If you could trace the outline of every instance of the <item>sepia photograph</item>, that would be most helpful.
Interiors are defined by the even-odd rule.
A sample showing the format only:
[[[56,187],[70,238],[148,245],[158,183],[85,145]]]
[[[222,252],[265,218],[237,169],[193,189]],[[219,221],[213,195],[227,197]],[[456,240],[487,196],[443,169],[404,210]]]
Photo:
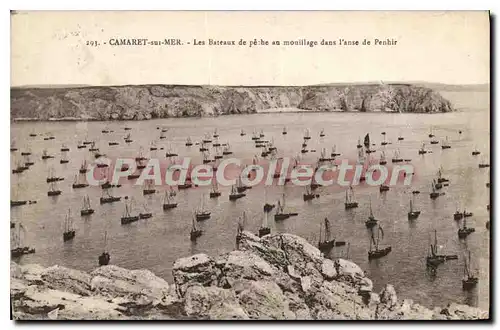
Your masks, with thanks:
[[[484,11],[11,11],[10,160],[10,290],[11,320],[43,320],[491,320],[490,143],[490,12]]]

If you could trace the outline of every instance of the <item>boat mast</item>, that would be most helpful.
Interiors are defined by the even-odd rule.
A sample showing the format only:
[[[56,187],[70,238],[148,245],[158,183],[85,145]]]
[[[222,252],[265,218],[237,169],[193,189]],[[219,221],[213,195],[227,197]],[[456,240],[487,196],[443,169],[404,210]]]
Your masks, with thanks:
[[[325,241],[330,241],[330,235],[331,237],[330,233],[329,222],[327,218],[326,217],[324,221],[325,225]]]

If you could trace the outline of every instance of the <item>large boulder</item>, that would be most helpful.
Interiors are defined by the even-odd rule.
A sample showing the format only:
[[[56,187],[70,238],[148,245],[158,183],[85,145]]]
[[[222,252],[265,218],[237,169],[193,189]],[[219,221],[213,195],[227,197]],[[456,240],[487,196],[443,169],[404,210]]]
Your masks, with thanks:
[[[190,285],[199,284],[204,285],[202,286],[216,285],[218,281],[221,272],[216,266],[216,262],[205,254],[198,254],[190,257],[182,258],[178,259],[174,264],[172,273],[177,290],[177,293],[182,297]]]

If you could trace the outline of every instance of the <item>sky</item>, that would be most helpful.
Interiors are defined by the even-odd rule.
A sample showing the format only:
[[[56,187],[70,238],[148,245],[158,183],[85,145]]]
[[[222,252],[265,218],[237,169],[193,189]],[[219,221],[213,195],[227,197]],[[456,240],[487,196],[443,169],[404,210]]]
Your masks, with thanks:
[[[250,12],[206,12],[200,11],[180,12],[143,11],[129,12],[19,12],[11,16],[11,86],[40,85],[129,85],[142,84],[229,85],[307,85],[344,82],[413,81],[453,84],[489,84],[489,17],[486,11],[466,12],[336,12],[320,11],[298,12],[291,11],[281,12],[260,11]],[[119,38],[158,40],[169,38],[181,39],[183,46],[110,46],[110,40]],[[323,39],[336,42],[337,46],[284,46],[282,41],[303,39],[319,42]],[[206,43],[210,38],[216,40],[245,40],[248,44],[240,46],[210,46]],[[339,39],[359,41],[359,46],[338,46]],[[269,40],[270,46],[258,45],[249,47],[249,40]],[[373,45],[375,39],[397,41],[396,45]],[[194,45],[195,39],[199,42],[205,39],[206,45]],[[96,40],[100,45],[96,47],[89,44]],[[370,46],[361,44],[365,40],[372,42]],[[272,40],[280,41],[280,45],[272,45]]]

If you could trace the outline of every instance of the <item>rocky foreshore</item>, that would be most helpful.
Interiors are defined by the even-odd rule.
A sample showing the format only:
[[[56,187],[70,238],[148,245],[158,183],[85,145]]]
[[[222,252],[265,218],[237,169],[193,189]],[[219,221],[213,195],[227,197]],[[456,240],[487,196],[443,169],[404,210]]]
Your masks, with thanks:
[[[377,111],[427,113],[436,113],[454,111],[452,104],[438,92],[426,87],[408,84],[337,84],[335,85],[300,86],[190,86],[168,85],[104,86],[45,88],[11,88],[11,118],[15,120],[19,119],[42,120],[74,119],[83,120],[141,120],[159,118],[212,116],[234,114],[244,114],[255,113],[270,109],[283,108],[293,108],[310,111],[349,111],[368,112]]]
[[[13,318],[17,320],[48,319],[93,319],[97,320],[136,319],[212,319],[335,320],[461,320],[488,319],[488,312],[464,305],[451,304],[443,308],[428,309],[411,301],[398,298],[393,286],[389,284],[379,293],[373,292],[372,282],[355,263],[342,259],[331,260],[324,258],[321,252],[302,238],[289,234],[273,234],[260,238],[248,232],[242,232],[237,250],[212,258],[203,253],[176,260],[173,269],[173,284],[168,283],[147,270],[129,270],[113,265],[100,267],[89,273],[58,266],[45,268],[38,265],[21,265],[11,262],[11,298]]]

